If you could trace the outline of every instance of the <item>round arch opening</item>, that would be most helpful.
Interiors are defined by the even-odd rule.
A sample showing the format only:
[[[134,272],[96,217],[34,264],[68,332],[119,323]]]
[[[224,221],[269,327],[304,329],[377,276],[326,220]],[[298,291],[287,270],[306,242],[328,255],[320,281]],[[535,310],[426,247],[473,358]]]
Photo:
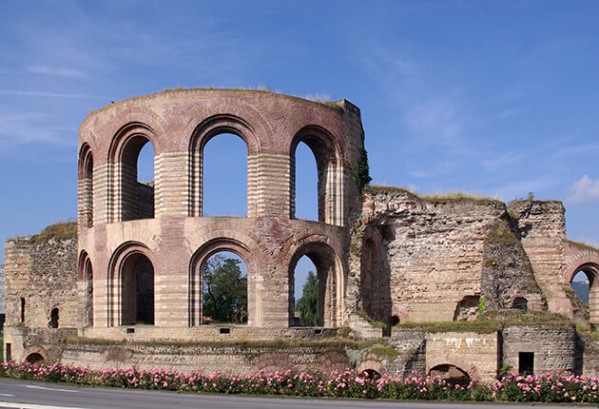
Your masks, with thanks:
[[[453,386],[458,385],[464,387],[468,385],[471,381],[471,377],[467,372],[460,368],[454,365],[450,364],[444,364],[433,367],[429,372],[429,376],[436,378],[440,378],[448,384]]]

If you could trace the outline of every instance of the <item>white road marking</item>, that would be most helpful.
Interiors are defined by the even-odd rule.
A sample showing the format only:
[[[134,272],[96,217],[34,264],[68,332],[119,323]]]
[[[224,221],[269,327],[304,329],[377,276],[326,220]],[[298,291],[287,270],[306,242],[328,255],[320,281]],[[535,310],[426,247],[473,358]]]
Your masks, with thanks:
[[[69,407],[59,406],[40,405],[34,404],[30,404],[14,402],[4,402],[0,401],[0,407],[14,408],[25,409],[86,409],[84,408]]]
[[[37,389],[44,390],[60,392],[73,393],[79,393],[79,391],[75,390],[66,389],[52,388],[45,387],[32,385],[26,385],[25,387],[33,389]]]
[[[0,393],[0,396],[9,397],[13,397],[16,395],[8,394]]]

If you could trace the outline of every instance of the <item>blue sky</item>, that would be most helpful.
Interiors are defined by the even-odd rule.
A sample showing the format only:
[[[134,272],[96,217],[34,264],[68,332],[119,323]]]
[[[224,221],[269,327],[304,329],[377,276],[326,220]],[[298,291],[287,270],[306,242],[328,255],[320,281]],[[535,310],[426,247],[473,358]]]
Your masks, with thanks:
[[[176,87],[267,87],[276,92],[314,98],[347,99],[361,108],[373,183],[408,187],[422,194],[464,192],[510,201],[534,193],[535,198],[563,200],[567,208],[568,237],[599,246],[599,41],[599,1],[296,1],[90,1],[33,1],[0,1],[0,239],[37,233],[46,225],[76,218],[77,128],[88,113],[113,101]],[[309,218],[316,212],[308,199],[297,212]],[[246,189],[240,181],[214,182],[215,197],[223,185],[239,184],[238,191]],[[213,203],[215,209],[244,201],[224,199]],[[300,193],[301,198],[312,196],[313,189]],[[310,157],[299,160],[310,168]],[[223,158],[232,157],[230,149]]]

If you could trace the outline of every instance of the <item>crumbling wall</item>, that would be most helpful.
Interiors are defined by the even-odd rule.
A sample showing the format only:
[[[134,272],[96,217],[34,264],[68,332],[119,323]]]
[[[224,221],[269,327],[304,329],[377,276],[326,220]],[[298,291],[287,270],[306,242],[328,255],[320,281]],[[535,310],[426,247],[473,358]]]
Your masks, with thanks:
[[[560,277],[564,262],[565,210],[563,204],[557,201],[518,200],[508,204],[509,211],[517,221],[521,242],[528,256],[535,274],[535,278],[546,299],[549,311],[571,317],[573,316],[573,308],[565,289],[567,285]]]
[[[421,198],[402,189],[386,188],[368,188],[364,195],[361,225],[355,229],[352,238],[349,285],[353,290],[348,291],[349,308],[363,309],[374,320],[387,322],[381,311],[402,321],[446,321],[475,318],[478,308],[495,309],[521,307],[522,300],[527,300],[527,308],[543,309],[541,292],[536,284],[530,264],[511,225],[505,204],[495,200],[456,196]]]
[[[65,328],[77,328],[79,324],[79,303],[76,284],[76,261],[77,237],[63,238],[46,237],[42,235],[8,240],[5,246],[6,268],[6,297],[7,317],[4,344],[10,344],[12,359],[25,359],[29,348],[35,346],[38,341],[47,345],[58,344],[61,330]]]

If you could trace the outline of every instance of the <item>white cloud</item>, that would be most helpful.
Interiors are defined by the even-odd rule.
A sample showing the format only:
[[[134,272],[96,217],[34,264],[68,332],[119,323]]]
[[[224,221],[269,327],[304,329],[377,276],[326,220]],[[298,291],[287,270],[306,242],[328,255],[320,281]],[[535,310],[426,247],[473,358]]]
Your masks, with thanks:
[[[27,67],[27,71],[31,73],[45,75],[66,77],[73,78],[82,78],[86,76],[83,72],[73,69],[56,67],[52,67],[43,65],[35,65]]]
[[[37,97],[60,98],[71,98],[92,99],[107,100],[109,97],[104,97],[98,96],[81,94],[59,93],[39,91],[24,91],[18,90],[0,89],[0,95],[16,96],[25,97]]]
[[[588,176],[584,175],[572,185],[571,190],[570,200],[574,202],[590,202],[599,201],[599,180],[594,180]]]

